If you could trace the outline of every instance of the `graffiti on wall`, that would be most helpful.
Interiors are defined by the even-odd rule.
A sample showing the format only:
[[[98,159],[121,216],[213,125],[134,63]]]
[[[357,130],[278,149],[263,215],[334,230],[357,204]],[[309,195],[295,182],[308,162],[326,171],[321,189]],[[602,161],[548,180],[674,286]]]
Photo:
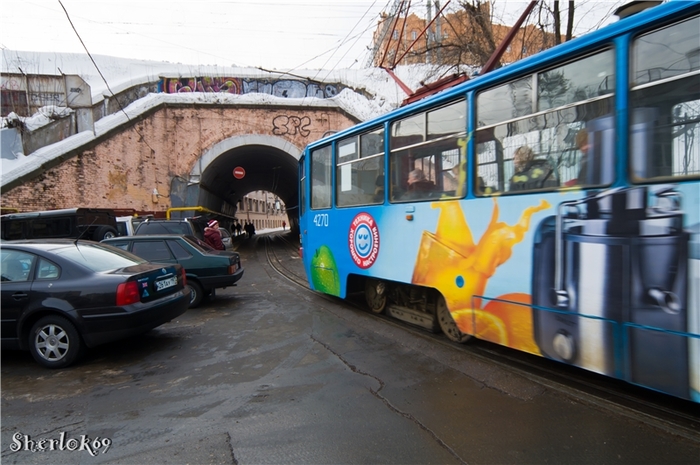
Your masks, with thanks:
[[[273,134],[278,135],[294,135],[299,134],[304,137],[308,137],[310,130],[306,128],[311,125],[311,119],[307,116],[302,117],[283,115],[278,115],[273,120]]]
[[[338,94],[344,87],[340,84],[325,84],[314,82],[298,80],[265,80],[228,77],[182,77],[180,78],[164,78],[159,83],[159,91],[165,93],[202,92],[211,92],[237,94],[262,93],[284,98],[302,98],[306,97],[331,98]]]
[[[8,73],[0,76],[0,90],[2,94],[2,116],[7,116],[10,112],[14,112],[21,116],[29,116],[34,114],[41,108],[45,106],[55,106],[77,108],[88,108],[92,106],[91,90],[88,84],[79,75],[63,75],[59,76],[41,75],[23,75]]]

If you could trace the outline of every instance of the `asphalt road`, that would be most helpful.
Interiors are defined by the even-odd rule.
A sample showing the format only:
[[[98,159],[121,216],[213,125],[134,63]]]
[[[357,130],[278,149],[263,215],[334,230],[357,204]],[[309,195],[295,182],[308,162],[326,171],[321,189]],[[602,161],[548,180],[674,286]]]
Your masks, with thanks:
[[[2,463],[106,464],[260,464],[264,463],[343,464],[385,463],[389,464],[644,463],[700,463],[700,438],[680,437],[635,418],[589,403],[443,344],[437,344],[422,335],[302,289],[276,274],[266,262],[263,249],[249,241],[240,248],[246,273],[237,287],[219,290],[215,299],[144,335],[94,349],[77,366],[61,371],[46,370],[35,364],[28,353],[2,351]],[[294,253],[282,250],[278,252],[291,268],[302,266]],[[27,451],[26,446],[38,443],[64,450]]]

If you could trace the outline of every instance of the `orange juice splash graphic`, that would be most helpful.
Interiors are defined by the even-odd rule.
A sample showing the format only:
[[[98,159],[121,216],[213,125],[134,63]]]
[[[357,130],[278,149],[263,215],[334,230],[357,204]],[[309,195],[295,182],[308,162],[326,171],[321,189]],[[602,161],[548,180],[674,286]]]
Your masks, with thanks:
[[[497,199],[493,198],[494,206],[489,225],[476,245],[464,214],[458,201],[432,203],[432,207],[441,209],[435,234],[424,230],[411,283],[436,288],[441,292],[454,319],[461,331],[494,342],[534,353],[539,353],[532,331],[531,297],[526,294],[508,294],[498,298],[509,302],[490,301],[483,309],[481,297],[484,293],[488,280],[494,275],[497,268],[511,258],[513,246],[522,240],[529,228],[532,215],[552,206],[543,199],[539,205],[527,207],[516,224],[511,226],[498,220],[499,212]]]

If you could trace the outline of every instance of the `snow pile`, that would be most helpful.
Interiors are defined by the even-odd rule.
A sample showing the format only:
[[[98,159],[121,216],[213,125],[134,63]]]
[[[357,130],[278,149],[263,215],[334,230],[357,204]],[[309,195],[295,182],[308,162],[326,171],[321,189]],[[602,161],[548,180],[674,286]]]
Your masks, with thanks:
[[[7,117],[3,117],[0,127],[5,128],[22,128],[31,131],[50,123],[51,122],[70,115],[74,111],[70,108],[51,105],[42,107],[32,117],[21,117],[13,112],[9,113]]]

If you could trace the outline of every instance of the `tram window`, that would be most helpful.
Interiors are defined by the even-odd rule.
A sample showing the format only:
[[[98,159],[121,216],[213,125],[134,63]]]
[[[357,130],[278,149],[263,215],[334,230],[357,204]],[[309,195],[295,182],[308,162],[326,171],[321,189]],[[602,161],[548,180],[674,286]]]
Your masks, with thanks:
[[[403,119],[393,124],[392,123],[391,138],[391,150],[424,142],[425,138],[425,113],[420,113],[420,114]]]
[[[339,164],[354,160],[359,158],[359,149],[358,149],[356,137],[353,137],[339,141],[338,140],[337,147],[338,156],[337,159]]]
[[[547,110],[612,93],[614,89],[614,77],[612,73],[614,66],[612,49],[538,74],[537,88],[538,100],[538,111]]]
[[[603,185],[612,183],[614,175],[614,120],[612,116],[614,73],[613,50],[607,50],[536,74],[531,78],[520,79],[477,94],[478,121],[480,126],[476,133],[477,175],[476,185],[479,196],[506,192],[522,192],[553,189],[561,187]],[[529,83],[537,79],[537,108],[528,107]]]
[[[458,103],[446,106],[432,112],[428,112],[427,117],[427,140],[433,140],[454,134],[461,133],[466,131],[466,106],[463,101]]]
[[[311,209],[331,208],[332,162],[332,157],[331,146],[327,146],[311,152],[311,176],[312,180],[311,189]]]
[[[633,59],[631,104],[630,151],[633,179],[640,180],[656,178],[660,180],[681,177],[700,177],[700,148],[698,142],[700,135],[700,17],[696,17],[638,37],[633,43]]]
[[[641,36],[634,41],[633,50],[633,62],[632,87],[656,81],[683,75],[700,69],[700,17],[696,17]]]
[[[380,128],[357,136],[349,137],[338,142],[337,147],[336,196],[337,206],[350,206],[380,204],[384,202],[384,129]]]
[[[477,117],[479,126],[486,126],[528,115],[533,114],[532,81],[532,76],[517,80],[480,93],[477,102]]]
[[[364,158],[378,154],[383,154],[385,149],[384,146],[384,129],[383,128],[364,134],[360,135],[360,142],[361,156]]]
[[[412,116],[396,122],[392,124],[392,132],[390,162],[390,201],[395,202],[402,202],[459,198],[463,196],[466,179],[465,167],[466,139],[466,103],[463,99],[429,112]]]

